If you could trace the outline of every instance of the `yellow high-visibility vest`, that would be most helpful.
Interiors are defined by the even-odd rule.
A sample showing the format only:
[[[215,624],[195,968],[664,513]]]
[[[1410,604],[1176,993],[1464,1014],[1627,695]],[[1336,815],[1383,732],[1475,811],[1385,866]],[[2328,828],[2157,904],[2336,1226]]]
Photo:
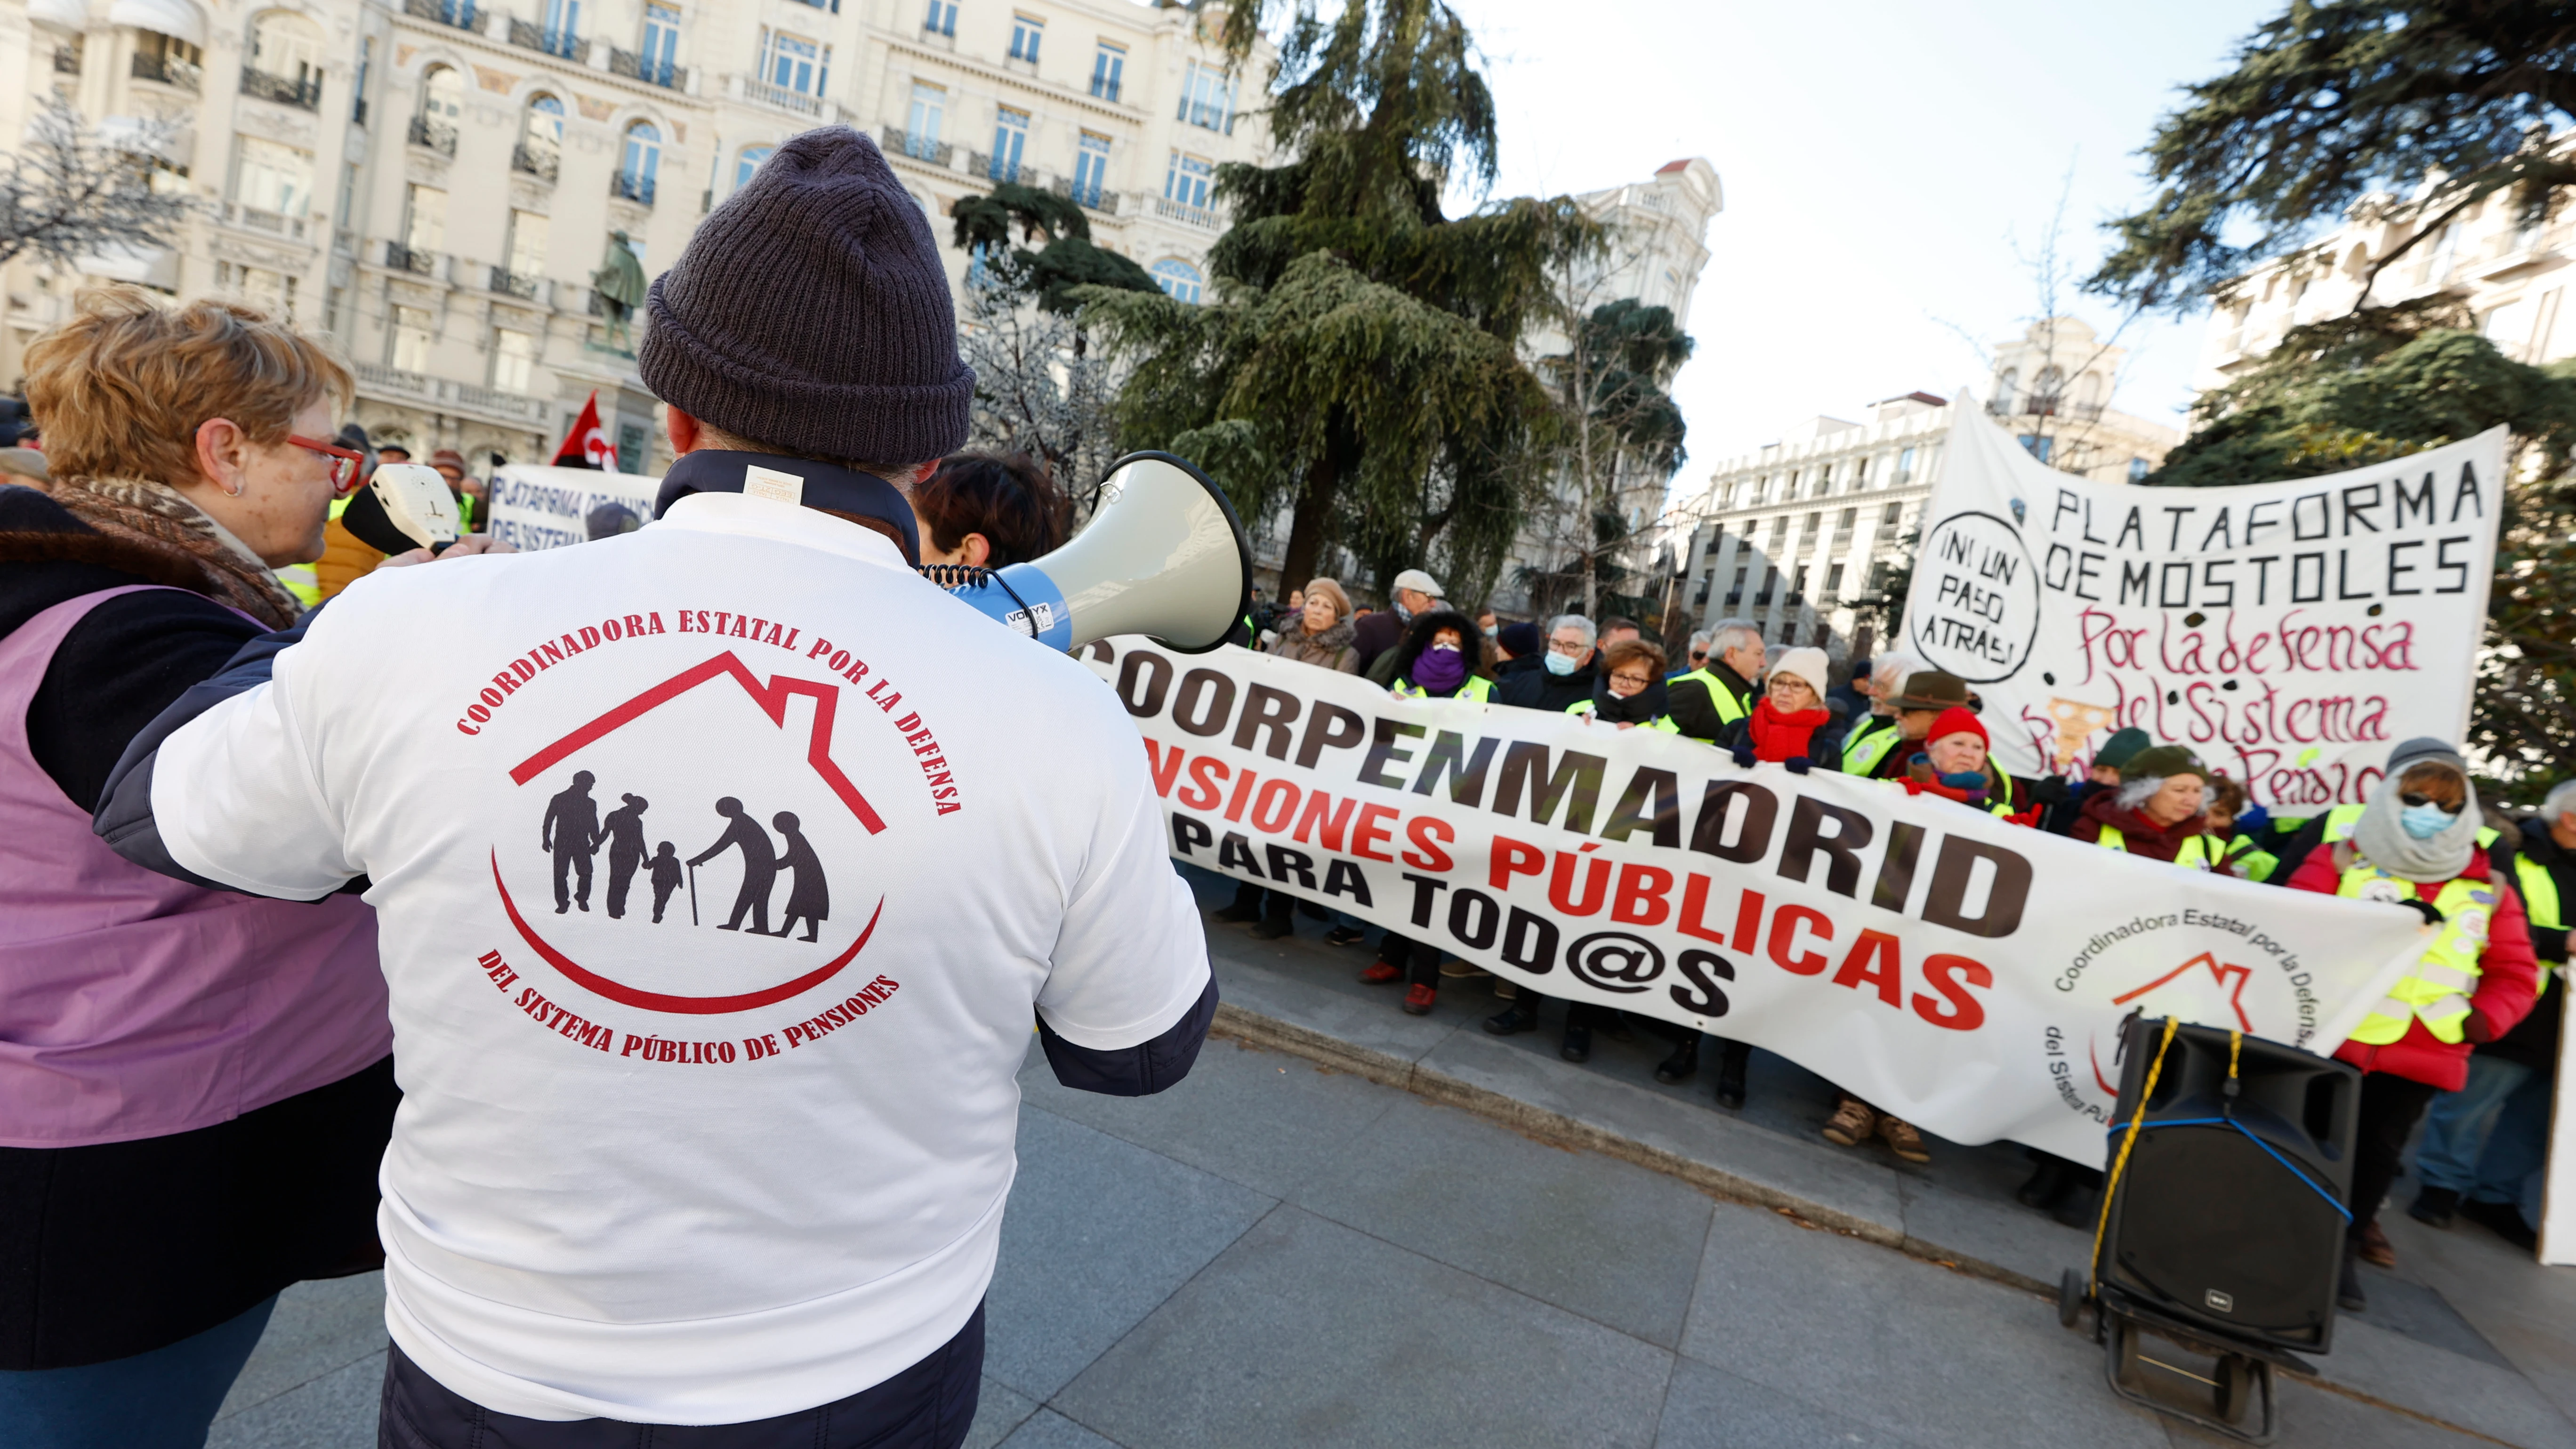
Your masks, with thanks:
[[[1480,676],[1470,675],[1451,698],[1481,702],[1490,702],[1493,686],[1493,682]],[[1429,692],[1413,684],[1409,679],[1400,676],[1391,683],[1390,692],[1397,698],[1431,698]]]
[[[2480,961],[2499,893],[2492,885],[2456,879],[2444,885],[2431,904],[2445,920],[2441,933],[2407,977],[2400,980],[2351,1033],[2350,1039],[2369,1045],[2393,1044],[2406,1034],[2410,1020],[2420,1020],[2438,1040],[2454,1045],[2465,1039],[2464,1023],[2472,1008],[2470,1000],[2482,971]],[[2392,901],[2419,899],[2415,883],[2384,872],[2352,852],[2336,891],[2340,897]]]
[[[1678,727],[1669,716],[1658,716],[1652,720],[1641,723],[1639,727],[1678,735]],[[1591,716],[1596,710],[1595,702],[1590,699],[1584,699],[1567,706],[1564,712],[1575,716]]]

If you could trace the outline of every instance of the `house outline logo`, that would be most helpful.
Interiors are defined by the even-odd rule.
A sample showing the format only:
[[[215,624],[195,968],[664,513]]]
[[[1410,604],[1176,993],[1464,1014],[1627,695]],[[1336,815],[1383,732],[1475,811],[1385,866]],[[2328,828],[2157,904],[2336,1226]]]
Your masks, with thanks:
[[[2174,969],[2113,999],[2113,1006],[2127,1006],[2183,978],[2197,969],[2205,969],[2226,995],[2227,1004],[2236,1019],[2237,1029],[2250,1034],[2254,1028],[2241,997],[2253,974],[2250,967],[2218,962],[2214,952],[2203,950]],[[2096,1083],[2106,1096],[2118,1096],[2117,1084],[2104,1075],[2096,1043],[2088,1042],[2088,1055]]]
[[[787,708],[792,696],[810,697],[814,706],[804,759],[870,836],[882,833],[887,824],[830,755],[840,689],[835,685],[775,673],[764,686],[729,649],[625,700],[534,753],[507,772],[514,785],[523,787],[580,752],[704,684],[730,678],[781,731],[788,727]],[[492,877],[507,917],[527,945],[570,981],[600,997],[642,1010],[689,1015],[729,1014],[772,1005],[818,987],[844,969],[866,947],[886,903],[882,895],[854,941],[827,962],[794,978],[752,991],[718,996],[686,996],[636,988],[580,964],[541,935],[519,910],[500,872],[497,847],[491,850]]]

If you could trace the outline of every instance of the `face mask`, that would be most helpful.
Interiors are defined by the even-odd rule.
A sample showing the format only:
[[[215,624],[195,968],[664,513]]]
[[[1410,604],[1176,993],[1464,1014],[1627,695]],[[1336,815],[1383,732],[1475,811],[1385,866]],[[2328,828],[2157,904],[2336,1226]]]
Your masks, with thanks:
[[[1467,672],[1462,656],[1454,646],[1437,644],[1417,657],[1412,670],[1413,682],[1424,689],[1439,693],[1447,693],[1463,682]]]
[[[2428,804],[2406,807],[2401,811],[2400,824],[2409,837],[2420,840],[2431,838],[2448,828],[2456,818],[2436,804]]]
[[[1577,670],[1578,664],[1575,659],[1551,650],[1544,656],[1544,667],[1548,673],[1558,676],[1569,676]]]

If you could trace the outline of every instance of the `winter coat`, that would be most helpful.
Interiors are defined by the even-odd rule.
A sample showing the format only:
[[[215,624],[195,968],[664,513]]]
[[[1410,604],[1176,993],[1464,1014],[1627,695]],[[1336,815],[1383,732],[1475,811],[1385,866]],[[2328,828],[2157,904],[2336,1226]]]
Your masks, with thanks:
[[[1804,753],[1813,769],[1833,773],[1841,772],[1846,724],[1828,710],[1820,709],[1809,713],[1826,715],[1824,722],[1816,724],[1807,736]],[[1747,745],[1753,746],[1756,759],[1782,763],[1797,751],[1780,750],[1768,752],[1762,749],[1753,730],[1754,715],[1750,714],[1726,726],[1715,743],[1720,747],[1732,751]],[[1767,698],[1754,702],[1756,714],[1768,709]]]
[[[1283,619],[1283,627],[1267,651],[1275,655],[1339,672],[1356,674],[1360,667],[1360,656],[1353,644],[1355,630],[1351,619],[1339,619],[1319,634],[1308,634],[1301,619]]]
[[[2539,970],[2560,969],[2560,977],[2518,1025],[2494,1042],[2480,1046],[2477,1052],[2524,1065],[2540,1073],[2552,1072],[2559,1058],[2565,1008],[2558,993],[2568,988],[2569,979],[2564,969],[2570,933],[2564,926],[2548,927],[2533,921],[2528,928]],[[2576,852],[2558,846],[2545,821],[2537,816],[2519,822],[2519,854],[2547,872],[2557,888],[2561,921],[2576,913]],[[2520,874],[2509,871],[2520,892]]]
[[[1406,634],[1407,620],[1391,607],[1374,611],[1356,619],[1353,642],[1358,651],[1358,672],[1366,672],[1380,654],[1398,645]]]
[[[1497,704],[1562,713],[1568,706],[1593,697],[1598,674],[1596,658],[1571,674],[1560,676],[1547,672],[1543,665],[1505,676],[1496,688],[1494,700]]]
[[[2519,894],[2507,877],[2494,872],[2486,849],[2474,849],[2459,879],[2501,887],[2480,958],[2481,975],[2470,1002],[2473,1015],[2483,1018],[2491,1038],[2504,1038],[2533,1008],[2537,982],[2536,966],[2527,919]],[[2418,1019],[2410,1021],[2405,1036],[2383,1046],[2346,1042],[2334,1056],[2367,1072],[2384,1072],[2453,1092],[2465,1086],[2473,1042],[2441,1042]],[[2336,895],[2342,880],[2334,848],[2311,851],[2287,884],[2292,889]],[[2447,883],[2416,883],[2418,897],[2430,902]]]
[[[1484,637],[1473,620],[1458,612],[1447,610],[1430,610],[1415,616],[1400,641],[1389,652],[1393,667],[1385,672],[1388,679],[1411,680],[1415,663],[1441,629],[1455,630],[1460,637],[1462,658],[1469,662],[1469,675],[1474,675],[1473,662],[1481,657]],[[1377,662],[1386,665],[1390,659],[1383,658]]]
[[[1707,685],[1702,681],[1685,678],[1669,682],[1667,711],[1681,735],[1714,743],[1729,743],[1723,738],[1733,722],[1722,720]],[[1707,672],[1749,710],[1754,688],[1725,664],[1711,656],[1705,667]]]

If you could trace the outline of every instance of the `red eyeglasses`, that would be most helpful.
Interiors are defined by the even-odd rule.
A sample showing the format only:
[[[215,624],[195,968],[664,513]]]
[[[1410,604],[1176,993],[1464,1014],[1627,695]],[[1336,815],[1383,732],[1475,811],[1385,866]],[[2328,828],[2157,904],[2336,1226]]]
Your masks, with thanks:
[[[291,444],[332,459],[332,480],[335,498],[346,496],[354,491],[360,479],[364,458],[359,452],[299,435],[290,435],[287,440]]]

